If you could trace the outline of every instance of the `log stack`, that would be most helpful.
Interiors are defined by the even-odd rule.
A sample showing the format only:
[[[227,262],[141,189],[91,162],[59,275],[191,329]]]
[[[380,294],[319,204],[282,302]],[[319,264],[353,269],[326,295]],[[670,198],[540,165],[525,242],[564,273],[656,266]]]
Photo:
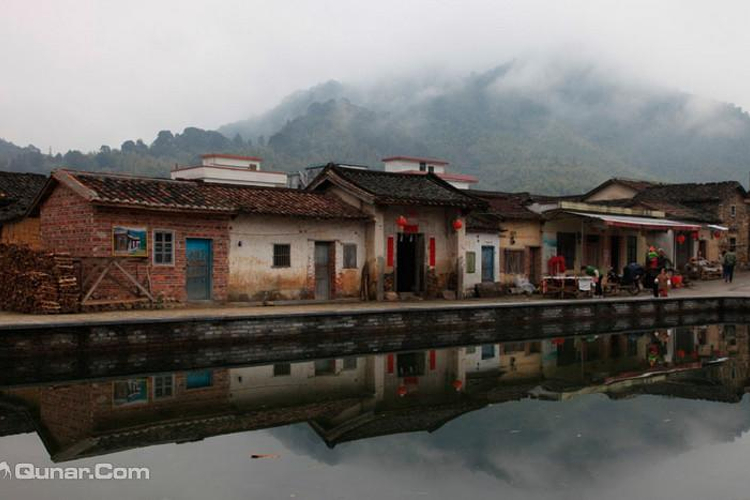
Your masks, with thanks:
[[[31,249],[25,246],[0,244],[0,309],[28,313],[47,314],[77,312],[80,306],[80,288],[73,259],[68,254],[52,253]]]

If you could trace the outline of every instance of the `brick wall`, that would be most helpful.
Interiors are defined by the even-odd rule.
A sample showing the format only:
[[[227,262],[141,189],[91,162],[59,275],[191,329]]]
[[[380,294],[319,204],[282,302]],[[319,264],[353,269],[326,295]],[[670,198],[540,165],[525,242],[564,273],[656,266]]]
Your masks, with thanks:
[[[228,229],[229,217],[165,212],[150,212],[137,210],[96,207],[94,214],[94,221],[90,229],[92,236],[92,256],[101,257],[111,256],[112,227],[116,225],[146,227],[148,231],[149,258],[136,259],[125,268],[129,271],[143,277],[147,267],[151,278],[153,292],[180,301],[186,300],[186,238],[204,238],[212,240],[213,261],[212,266],[213,291],[212,298],[216,300],[226,300],[229,267],[228,260]],[[175,261],[173,266],[161,266],[153,265],[151,253],[154,229],[175,231]],[[109,283],[106,289],[111,293],[117,293],[117,284]]]
[[[144,227],[148,230],[148,258],[129,259],[124,268],[142,283],[146,283],[146,274],[150,274],[153,294],[180,301],[186,300],[186,257],[185,246],[187,238],[204,238],[212,240],[213,260],[213,300],[226,300],[228,275],[228,216],[193,214],[126,209],[94,206],[65,186],[58,185],[41,208],[41,238],[45,248],[59,252],[69,252],[75,257],[108,257],[112,255],[112,230],[114,225]],[[151,255],[154,229],[172,230],[175,234],[175,261],[173,266],[154,266]],[[119,271],[114,271],[111,278],[104,279],[93,298],[116,299],[133,298],[134,288]],[[94,263],[88,263],[82,267],[83,279],[94,270]]]
[[[43,247],[56,252],[68,252],[75,257],[84,257],[91,256],[92,227],[94,210],[92,206],[83,198],[65,186],[59,185],[50,195],[41,208],[40,213],[40,234]]]
[[[748,215],[748,208],[742,196],[738,191],[734,191],[733,196],[723,200],[714,210],[721,221],[722,225],[729,227],[729,231],[721,239],[719,244],[722,249],[729,248],[730,238],[736,238],[736,254],[738,258],[738,263],[747,264],[749,259],[750,249],[748,240],[750,229],[750,218]],[[732,216],[731,211],[732,205],[737,209],[734,217]]]

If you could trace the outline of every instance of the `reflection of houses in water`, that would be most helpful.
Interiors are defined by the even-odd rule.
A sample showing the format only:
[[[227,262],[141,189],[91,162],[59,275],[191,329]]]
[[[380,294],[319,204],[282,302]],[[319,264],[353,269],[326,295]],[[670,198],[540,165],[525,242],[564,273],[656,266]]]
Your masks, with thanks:
[[[730,402],[739,401],[748,379],[748,326],[725,325],[702,328],[680,328],[653,332],[554,339],[307,361],[250,367],[161,374],[118,380],[7,389],[0,406],[0,436],[36,429],[55,462],[163,443],[192,441],[215,436],[307,421],[327,445],[403,432],[434,431],[453,418],[491,404],[531,397],[562,400],[585,394],[603,393],[614,399],[646,394]]]

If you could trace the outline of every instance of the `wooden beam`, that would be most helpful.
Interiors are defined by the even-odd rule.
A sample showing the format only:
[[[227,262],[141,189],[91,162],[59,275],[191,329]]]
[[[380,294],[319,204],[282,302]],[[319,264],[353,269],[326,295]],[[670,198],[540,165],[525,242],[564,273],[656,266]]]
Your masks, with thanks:
[[[152,301],[155,301],[151,293],[136,280],[138,279],[135,278],[118,263],[120,262],[116,261],[112,261],[115,267],[117,267],[125,276],[127,278],[143,293]]]
[[[115,262],[111,260],[104,268],[97,278],[92,286],[86,294],[83,299],[81,303],[85,304],[86,302],[91,296],[99,285],[110,269]]]

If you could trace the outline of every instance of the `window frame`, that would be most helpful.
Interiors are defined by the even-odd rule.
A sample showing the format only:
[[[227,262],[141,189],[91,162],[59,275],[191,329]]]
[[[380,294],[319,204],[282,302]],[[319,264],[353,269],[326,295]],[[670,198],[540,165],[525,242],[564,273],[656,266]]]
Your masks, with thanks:
[[[277,268],[281,269],[286,268],[291,268],[291,244],[287,243],[274,243],[272,246],[272,268]],[[288,260],[288,264],[280,264],[282,265],[277,264],[277,247],[287,247],[288,251],[286,256]]]
[[[503,274],[517,274],[524,275],[526,268],[526,251],[519,249],[511,249],[505,248],[503,252]],[[511,263],[520,265],[520,270],[512,270],[509,265]],[[510,254],[518,257],[518,263],[515,258],[509,259]]]
[[[215,379],[213,370],[192,370],[185,372],[185,391],[196,391],[208,389],[214,387]],[[205,385],[190,387],[188,386],[188,382],[190,373],[203,373],[206,372],[209,374],[209,384]]]
[[[273,378],[280,377],[284,377],[291,376],[291,363],[273,363]],[[283,367],[281,366],[285,367],[283,371],[281,369],[277,373],[277,368]]]
[[[176,253],[176,230],[155,228],[152,231],[151,259],[153,266],[164,267],[175,267]],[[171,261],[170,263],[159,263],[156,261],[157,249],[157,241],[156,234],[158,233],[171,234],[171,253],[170,257]]]
[[[342,251],[342,259],[343,257],[342,268],[345,269],[358,269],[358,245],[355,243],[344,243]],[[353,265],[348,265],[347,260],[347,248],[351,252],[353,247]]]
[[[476,251],[466,251],[465,259],[466,261],[466,274],[476,274]],[[471,260],[469,257],[471,254]]]
[[[151,378],[151,394],[154,401],[161,400],[170,399],[175,397],[175,390],[176,386],[175,381],[175,375],[174,373],[166,375],[153,375]],[[171,394],[167,396],[157,396],[156,392],[157,386],[156,382],[157,378],[162,379],[170,379],[171,383],[170,390]]]
[[[737,205],[734,205],[734,204],[730,206],[730,215],[732,218],[736,218],[737,212]]]

